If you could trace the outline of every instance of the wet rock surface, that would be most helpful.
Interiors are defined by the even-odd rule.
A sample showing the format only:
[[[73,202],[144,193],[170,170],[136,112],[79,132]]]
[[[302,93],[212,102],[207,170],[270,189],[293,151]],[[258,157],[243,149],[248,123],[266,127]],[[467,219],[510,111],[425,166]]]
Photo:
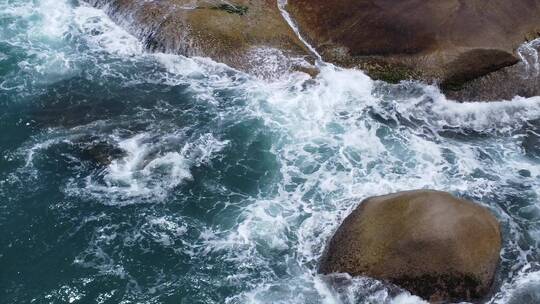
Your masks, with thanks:
[[[98,137],[90,136],[84,136],[75,142],[75,146],[80,157],[80,159],[92,162],[100,166],[107,166],[111,164],[113,160],[119,159],[126,156],[126,152],[112,143],[106,139],[102,139]]]
[[[505,0],[464,2],[458,0],[430,1],[408,0],[397,3],[388,0],[362,1],[339,0],[330,2],[319,0],[290,0],[287,7],[303,35],[321,54],[324,60],[345,67],[360,68],[373,78],[393,83],[403,80],[412,79],[438,84],[448,98],[461,101],[479,101],[508,100],[516,96],[528,97],[540,95],[540,75],[523,73],[523,66],[518,63],[522,57],[516,50],[526,41],[536,38],[540,32],[540,0],[522,0],[511,2]],[[283,17],[275,0],[175,0],[153,1],[129,0],[86,0],[92,5],[105,9],[112,18],[143,40],[148,50],[207,57],[263,78],[276,78],[290,71],[307,71],[311,75],[317,75],[312,64],[314,57]]]
[[[306,48],[283,18],[275,0],[234,0],[230,1],[210,0],[175,0],[153,1],[127,0],[87,0],[91,5],[105,9],[114,20],[142,39],[149,50],[173,53],[189,56],[209,57],[215,60],[262,77],[274,77],[304,64],[303,59],[310,56]]]
[[[468,86],[468,82],[516,64],[519,60],[515,50],[525,41],[536,38],[540,30],[540,0],[504,1],[461,1],[457,0],[429,1],[410,0],[397,2],[388,0],[362,1],[341,0],[335,1],[311,0],[290,0],[288,8],[303,33],[321,53],[325,60],[347,67],[359,67],[375,78],[393,82],[405,79],[417,79],[440,84],[444,92],[458,100],[488,100],[507,99],[517,95],[531,96],[539,93],[534,84],[523,88],[523,83],[516,71],[510,70]],[[498,88],[505,82],[515,83]]]
[[[348,216],[332,238],[321,261],[320,270],[323,274],[336,273],[348,273],[354,276],[366,276],[389,281],[433,302],[446,301],[472,301],[479,300],[488,293],[498,264],[501,247],[501,237],[499,225],[496,219],[487,209],[468,201],[454,197],[448,193],[429,190],[418,190],[398,193],[370,198],[364,201],[352,214]]]

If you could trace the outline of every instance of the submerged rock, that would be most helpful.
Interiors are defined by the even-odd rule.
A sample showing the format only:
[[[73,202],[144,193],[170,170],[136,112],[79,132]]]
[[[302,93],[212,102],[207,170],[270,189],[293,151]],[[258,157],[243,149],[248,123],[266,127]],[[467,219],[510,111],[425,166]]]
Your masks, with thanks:
[[[394,82],[410,78],[439,83],[443,91],[460,100],[491,100],[503,98],[508,99],[518,94],[529,96],[540,93],[540,89],[533,83],[525,88],[521,86],[524,82],[515,70],[508,70],[482,82],[467,86],[469,82],[518,63],[517,49],[525,41],[536,38],[540,30],[540,0],[518,0],[514,1],[500,0],[487,1],[479,0],[466,1],[454,0],[430,1],[408,0],[400,1],[378,0],[289,0],[288,8],[303,33],[319,51],[325,60],[344,66],[361,68],[374,78]]]
[[[354,276],[362,275],[389,281],[433,302],[444,301],[468,301],[481,299],[489,291],[499,259],[501,247],[501,237],[499,225],[495,217],[484,207],[443,192],[428,190],[418,190],[368,198],[350,215],[346,218],[333,237],[321,261],[320,272],[327,274],[337,272],[349,273]]]
[[[309,52],[281,15],[275,0],[168,0],[154,1],[132,0],[87,0],[90,4],[102,8],[118,23],[122,25],[143,40],[147,48],[153,51],[160,51],[190,56],[210,57],[215,60],[257,75],[272,77],[280,74],[287,70],[293,70],[296,66],[305,64],[303,59],[309,56]]]
[[[107,166],[111,164],[113,160],[119,159],[126,156],[126,152],[120,148],[105,140],[93,139],[94,140],[89,142],[82,140],[76,143],[79,150],[81,160],[87,160],[100,166]]]

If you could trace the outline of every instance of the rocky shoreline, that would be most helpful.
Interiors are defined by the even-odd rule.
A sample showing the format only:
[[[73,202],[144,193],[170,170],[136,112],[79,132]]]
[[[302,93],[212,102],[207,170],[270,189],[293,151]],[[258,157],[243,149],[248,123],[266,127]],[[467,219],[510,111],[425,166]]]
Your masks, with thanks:
[[[527,73],[517,48],[529,39],[535,39],[540,31],[540,0],[521,0],[517,3],[499,0],[487,4],[479,1],[464,3],[458,0],[432,1],[407,0],[396,4],[387,0],[355,1],[290,0],[287,7],[303,36],[317,51],[324,61],[343,67],[361,69],[374,79],[394,83],[404,80],[414,80],[437,84],[449,99],[461,101],[492,101],[540,95],[539,73]],[[434,302],[479,300],[489,292],[499,260],[501,236],[497,219],[481,206],[442,192],[420,190],[367,199],[347,218],[329,244],[319,270],[324,274],[343,272],[386,280]],[[207,57],[263,78],[274,78],[295,70],[316,75],[316,57],[285,20],[275,0],[194,1],[186,0],[140,1],[118,0],[87,0],[91,5],[104,9],[111,17],[141,39],[148,50]]]
[[[393,83],[405,80],[417,80],[438,85],[448,98],[460,101],[486,101],[509,100],[516,96],[528,97],[540,95],[539,76],[525,73],[517,51],[520,45],[537,37],[540,32],[540,0],[522,0],[515,2],[501,0],[486,2],[477,0],[465,3],[458,0],[432,1],[406,0],[397,5],[386,0],[366,1],[343,0],[330,2],[319,0],[288,0],[287,7],[302,34],[318,51],[324,60],[342,67],[363,69],[371,78]],[[116,21],[141,39],[149,50],[196,56],[208,57],[233,67],[264,78],[276,78],[291,70],[308,71],[311,75],[316,74],[312,65],[315,58],[284,19],[275,0],[166,0],[162,1],[86,0],[92,5],[103,9]]]
[[[314,62],[309,51],[282,17],[275,0],[237,0],[233,1],[205,0],[193,1],[189,0],[139,1],[117,0],[86,0],[90,5],[104,10],[116,22],[141,39],[148,50],[192,56],[209,57],[216,61],[224,63],[234,68],[265,78],[274,78],[290,70],[302,69],[310,66],[308,61]]]
[[[385,0],[365,1],[340,0],[331,2],[322,0],[290,0],[288,8],[304,34],[320,52],[325,60],[346,67],[358,67],[366,71],[371,77],[391,82],[412,79],[438,84],[451,99],[476,101],[510,99],[518,94],[524,97],[539,95],[538,77],[526,77],[519,65],[518,47],[527,41],[537,38],[540,32],[540,1],[534,0],[507,1],[497,0],[488,2],[479,0],[467,1],[452,0],[436,1],[407,0],[398,2]]]

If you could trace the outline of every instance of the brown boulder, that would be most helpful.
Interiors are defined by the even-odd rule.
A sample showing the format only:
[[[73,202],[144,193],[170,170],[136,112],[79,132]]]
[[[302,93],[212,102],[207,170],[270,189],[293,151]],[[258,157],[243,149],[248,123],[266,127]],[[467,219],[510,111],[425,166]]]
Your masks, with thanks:
[[[363,68],[371,77],[393,81],[410,78],[439,82],[444,92],[453,92],[455,97],[462,97],[475,100],[483,100],[491,98],[481,90],[477,94],[464,85],[470,81],[517,63],[516,49],[526,40],[536,38],[540,30],[540,0],[518,0],[514,1],[502,0],[404,0],[400,1],[390,0],[289,0],[288,9],[299,25],[303,34],[320,52],[324,59],[342,66]]]
[[[495,217],[484,207],[443,192],[428,190],[403,192],[365,199],[352,214],[348,216],[332,238],[321,261],[320,272],[325,273],[343,272],[356,276],[361,275],[389,281],[406,289],[417,295],[434,302],[444,301],[479,300],[489,291],[499,259],[501,240],[499,225]]]
[[[86,0],[92,5],[103,9],[118,23],[143,40],[149,50],[192,56],[208,57],[233,67],[264,76],[269,73],[281,73],[285,70],[294,69],[304,57],[308,56],[309,52],[287,23],[282,17],[275,0],[231,0],[227,1],[211,0],[168,0],[154,1],[132,0]],[[267,61],[272,58],[276,58],[270,65]]]

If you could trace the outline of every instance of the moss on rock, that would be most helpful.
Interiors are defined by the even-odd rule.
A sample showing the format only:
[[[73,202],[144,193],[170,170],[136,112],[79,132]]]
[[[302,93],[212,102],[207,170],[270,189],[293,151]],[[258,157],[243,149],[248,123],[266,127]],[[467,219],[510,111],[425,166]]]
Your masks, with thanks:
[[[241,16],[246,14],[248,10],[248,8],[247,6],[237,5],[239,6],[228,4],[223,4],[216,6],[212,6],[211,9],[222,10],[228,13],[232,14],[236,14]]]

